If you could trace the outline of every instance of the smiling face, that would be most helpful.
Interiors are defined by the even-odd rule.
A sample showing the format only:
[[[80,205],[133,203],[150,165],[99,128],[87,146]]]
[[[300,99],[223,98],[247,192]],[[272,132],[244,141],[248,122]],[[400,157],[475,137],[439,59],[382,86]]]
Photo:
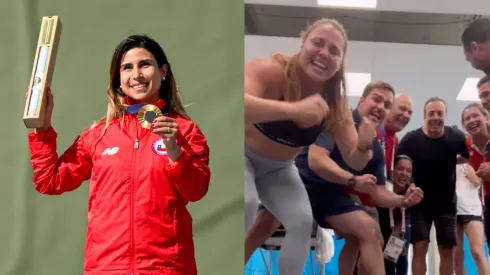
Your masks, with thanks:
[[[472,106],[464,110],[462,114],[463,125],[465,129],[469,134],[473,136],[473,135],[486,134],[488,130],[488,117],[486,117],[480,108],[476,106]]]
[[[344,36],[339,28],[332,23],[326,22],[313,26],[311,30],[308,32],[302,45],[299,56],[299,64],[303,71],[315,82],[325,82],[327,81],[338,72],[341,67],[344,56],[345,44]]]
[[[394,175],[394,184],[398,187],[404,187],[411,183],[410,182],[412,177],[412,161],[407,159],[400,159],[395,166],[393,171]]]
[[[376,127],[383,123],[391,108],[393,100],[393,92],[390,90],[382,88],[373,88],[368,95],[360,99],[358,109],[360,116],[366,117],[376,125]]]
[[[120,80],[121,88],[125,95],[126,95],[138,103],[150,103],[152,104],[158,100],[161,83],[167,72],[167,65],[163,65],[162,68],[158,68],[157,62],[154,56],[146,49],[137,47],[129,50],[122,57],[120,68]]]
[[[444,102],[437,100],[430,102],[426,104],[424,112],[424,121],[428,132],[432,135],[439,135],[443,133],[445,123],[446,113],[446,106]]]
[[[395,99],[389,114],[386,119],[385,123],[386,127],[390,128],[392,131],[397,132],[402,131],[411,120],[412,112],[412,108],[413,104],[411,99],[408,96],[402,95]]]

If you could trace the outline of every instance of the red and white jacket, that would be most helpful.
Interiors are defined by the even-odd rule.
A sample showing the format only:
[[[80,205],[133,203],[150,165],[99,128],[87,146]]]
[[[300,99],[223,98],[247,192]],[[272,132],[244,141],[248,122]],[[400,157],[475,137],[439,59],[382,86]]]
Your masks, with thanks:
[[[477,146],[474,145],[472,139],[472,135],[471,137],[470,135],[466,137],[466,141],[465,141],[467,149],[469,153],[469,160],[474,170],[477,171],[482,163],[490,161],[490,154],[483,152],[480,151]],[[490,182],[486,180],[483,184],[483,194],[482,203],[484,203],[484,198],[489,197],[490,197]]]
[[[101,139],[105,123],[100,124],[78,136],[74,143],[59,157],[56,151],[57,132],[52,128],[44,132],[28,133],[28,138],[34,175],[33,182],[37,191],[43,194],[57,195],[74,190],[90,178],[89,193],[88,222],[86,237],[84,275],[196,275],[197,271],[194,255],[194,247],[191,215],[186,208],[187,203],[198,201],[206,195],[210,181],[209,150],[206,139],[195,123],[171,112],[168,116],[176,118],[179,125],[177,143],[181,146],[183,153],[174,164],[170,165],[163,142],[160,136],[140,126],[135,115],[126,115],[122,123],[119,118],[112,121]]]

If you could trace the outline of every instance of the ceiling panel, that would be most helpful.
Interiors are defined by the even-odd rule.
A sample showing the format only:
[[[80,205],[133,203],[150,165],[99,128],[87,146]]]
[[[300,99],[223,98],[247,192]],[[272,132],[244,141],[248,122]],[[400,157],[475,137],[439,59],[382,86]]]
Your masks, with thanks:
[[[460,45],[460,35],[468,23],[474,19],[484,17],[490,18],[490,16],[459,14],[448,14],[386,11],[354,9],[345,9],[317,7],[304,7],[256,4],[245,4],[245,16],[246,34],[268,36],[295,37],[311,23],[320,18],[334,18],[341,22],[346,29],[350,40],[359,41],[418,44],[441,45]]]
[[[490,1],[486,0],[467,0],[463,1],[459,0],[383,0],[377,0],[377,10],[386,11],[416,12],[429,13],[435,13],[452,14],[457,13],[470,15],[475,14],[481,14],[490,15]],[[259,4],[274,5],[291,6],[314,7],[319,7],[317,0],[245,0],[245,4]]]

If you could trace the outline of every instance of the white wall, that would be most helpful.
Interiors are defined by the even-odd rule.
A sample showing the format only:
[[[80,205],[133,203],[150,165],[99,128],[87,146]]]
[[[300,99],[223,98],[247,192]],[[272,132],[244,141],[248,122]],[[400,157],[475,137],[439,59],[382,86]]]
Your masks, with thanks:
[[[469,102],[456,101],[456,97],[467,77],[482,77],[481,73],[473,69],[466,61],[461,47],[405,44],[383,43],[350,41],[347,53],[347,72],[363,72],[372,74],[372,80],[381,80],[392,84],[398,93],[408,94],[414,101],[414,113],[411,121],[406,130],[402,134],[409,130],[422,126],[423,120],[423,105],[428,98],[435,96],[442,97],[448,104],[448,115],[447,124],[461,126],[461,111]],[[253,58],[266,57],[274,53],[292,54],[298,51],[301,42],[299,38],[291,38],[256,36],[245,36],[245,63]],[[350,98],[351,104],[356,104],[359,98]]]

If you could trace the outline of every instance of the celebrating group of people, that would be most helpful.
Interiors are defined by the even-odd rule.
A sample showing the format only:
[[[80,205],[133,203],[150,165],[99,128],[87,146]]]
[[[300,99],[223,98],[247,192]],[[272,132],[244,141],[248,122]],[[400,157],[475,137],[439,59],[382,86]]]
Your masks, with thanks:
[[[345,240],[338,262],[340,275],[365,274],[407,274],[409,262],[407,254],[410,243],[413,249],[412,274],[425,275],[430,232],[434,223],[439,254],[441,275],[465,274],[463,259],[463,235],[467,236],[479,274],[490,275],[490,268],[483,249],[485,239],[490,244],[490,180],[489,142],[490,138],[490,19],[479,19],[471,22],[462,35],[464,54],[473,67],[486,73],[477,86],[480,102],[469,104],[461,114],[462,131],[446,125],[447,107],[443,98],[431,97],[423,105],[424,125],[409,132],[399,140],[397,135],[411,120],[414,104],[410,97],[396,92],[393,86],[383,81],[373,81],[366,86],[356,108],[349,109],[346,93],[348,87],[345,79],[348,38],[342,25],[334,20],[321,18],[303,32],[300,52],[291,56],[279,54],[249,62],[245,69],[245,261],[282,225],[286,232],[279,256],[279,274],[284,275],[301,275],[310,249],[310,236],[314,225],[334,229],[337,237]],[[191,216],[186,207],[189,202],[198,201],[206,195],[210,183],[209,150],[205,136],[185,111],[170,64],[164,51],[156,41],[144,35],[132,35],[123,40],[115,49],[110,67],[107,114],[80,134],[66,151],[58,156],[57,133],[51,123],[54,102],[51,90],[47,94],[44,124],[28,134],[35,189],[42,194],[57,195],[74,190],[90,178],[87,236],[84,275],[108,274],[196,275],[197,269],[195,259]]]
[[[245,67],[245,264],[257,248],[266,241],[279,226],[283,226],[286,233],[280,252],[278,267],[281,275],[297,275],[302,273],[310,247],[310,236],[314,222],[322,227],[334,229],[338,238],[345,238],[345,243],[339,257],[339,274],[408,274],[407,250],[411,243],[413,248],[412,273],[418,275],[426,274],[426,261],[431,228],[434,223],[440,258],[440,275],[465,274],[462,255],[463,232],[467,235],[479,273],[489,275],[490,270],[483,251],[484,231],[490,233],[489,211],[484,206],[490,195],[488,187],[482,188],[490,177],[490,163],[488,159],[490,92],[490,77],[483,77],[477,86],[481,103],[472,103],[461,113],[463,131],[446,125],[447,107],[443,98],[431,97],[423,105],[424,121],[423,126],[410,131],[399,140],[397,133],[404,129],[411,119],[414,104],[409,96],[397,93],[391,84],[381,81],[373,81],[366,86],[357,106],[351,111],[346,103],[345,58],[348,40],[345,31],[339,22],[329,19],[322,19],[309,26],[303,34],[300,52],[291,56],[277,54],[267,58],[251,60]],[[462,41],[466,58],[474,68],[490,74],[490,20],[480,19],[470,23],[462,35]]]

